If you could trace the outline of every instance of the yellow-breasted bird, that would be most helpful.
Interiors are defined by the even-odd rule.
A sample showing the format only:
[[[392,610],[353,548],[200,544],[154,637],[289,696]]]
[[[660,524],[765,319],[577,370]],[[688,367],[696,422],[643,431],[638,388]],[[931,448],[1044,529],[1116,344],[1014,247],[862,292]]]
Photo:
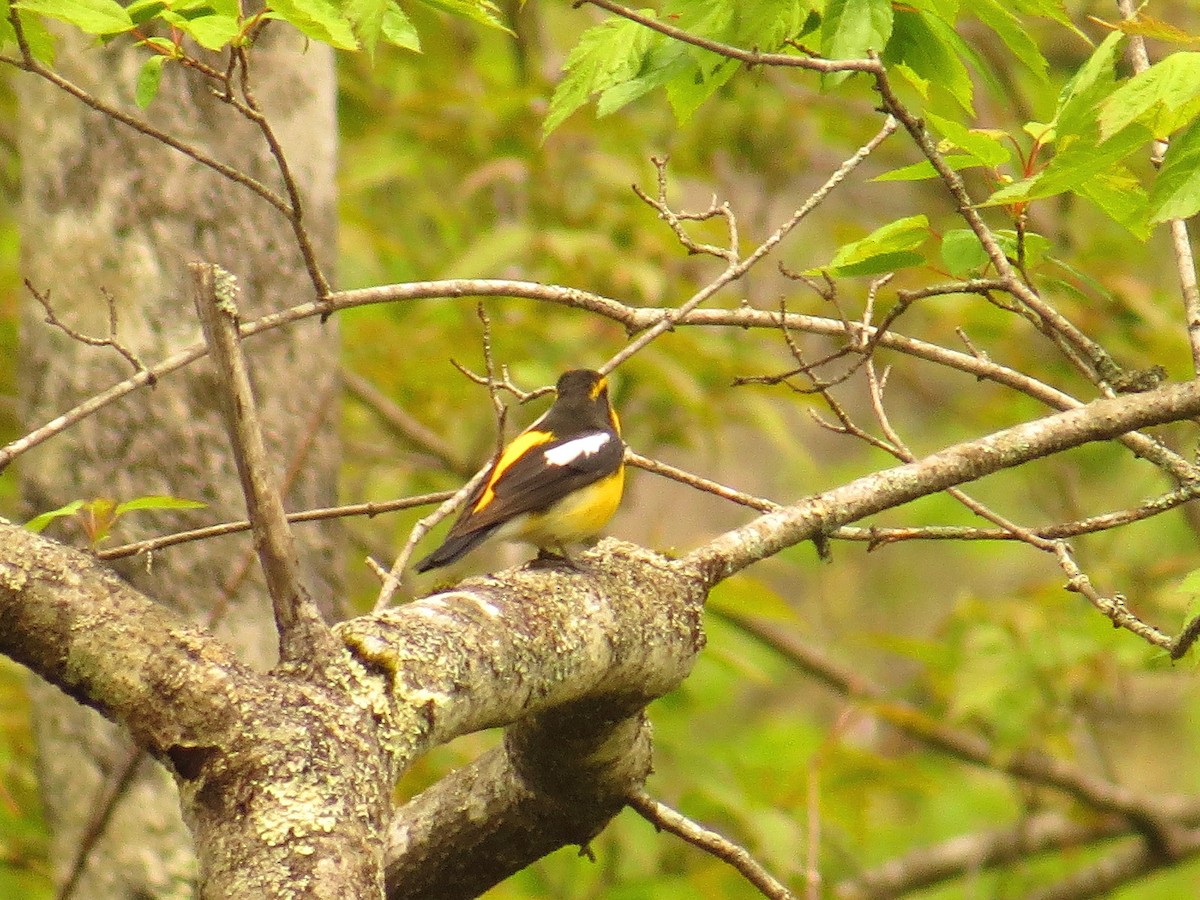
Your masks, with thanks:
[[[504,449],[438,549],[415,564],[418,573],[453,563],[491,537],[527,541],[542,550],[562,550],[568,544],[595,536],[615,513],[624,490],[623,448],[618,417],[610,405],[606,378],[596,371],[579,369],[565,372],[556,383],[557,398],[551,407]]]

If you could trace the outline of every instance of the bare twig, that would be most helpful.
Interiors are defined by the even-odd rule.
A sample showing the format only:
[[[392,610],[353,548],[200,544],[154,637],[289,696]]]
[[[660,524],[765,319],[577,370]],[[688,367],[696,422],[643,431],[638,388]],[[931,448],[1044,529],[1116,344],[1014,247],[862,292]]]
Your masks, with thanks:
[[[281,662],[306,670],[321,666],[336,651],[333,638],[301,580],[297,555],[281,497],[270,470],[254,398],[238,334],[236,300],[238,291],[234,277],[211,265],[193,264],[195,302],[222,387],[222,405],[262,568],[265,575],[279,633]]]
[[[625,451],[625,462],[630,465],[667,478],[744,506],[766,512],[780,507],[771,501],[756,497],[683,470],[660,461],[643,456],[627,447]]]
[[[4,59],[16,67],[42,78],[75,97],[92,109],[180,152],[234,182],[243,185],[286,215],[289,211],[287,201],[265,185],[245,173],[210,156],[199,148],[180,140],[150,123],[130,115],[119,108],[105,102],[46,67],[34,57],[31,51],[16,7],[11,7],[8,19],[13,28],[21,55],[19,60]]]
[[[890,115],[877,134],[839,167],[815,193],[749,255],[743,259],[736,251],[736,223],[731,213],[725,214],[727,221],[731,222],[731,252],[727,259],[729,264],[722,274],[697,292],[677,309],[668,313],[642,333],[600,368],[601,372],[608,373],[674,326],[700,304],[743,275],[760,260],[770,252],[898,127],[897,121]]]
[[[301,195],[282,147],[269,121],[262,111],[250,85],[250,65],[245,47],[235,47],[232,51],[233,58],[237,60],[240,73],[240,86],[245,101],[244,105],[238,104],[237,109],[259,128],[275,161],[289,199],[289,208],[284,211],[291,227],[318,299],[326,298],[332,289],[317,259],[315,250],[304,221],[304,209]],[[227,96],[232,101],[232,93],[228,92]]]
[[[362,516],[370,518],[387,513],[442,502],[454,495],[449,490],[380,502],[370,502],[307,510],[286,515],[288,523],[299,523]],[[96,556],[100,559],[108,561],[153,552],[168,547],[190,542],[224,536],[250,530],[252,526],[248,519],[217,524],[161,536],[97,551]]]
[[[631,793],[627,799],[628,805],[659,830],[669,831],[686,841],[734,867],[764,896],[776,900],[794,900],[795,895],[776,879],[741,846],[708,829],[704,828],[666,805],[653,799],[644,790],[640,789]]]
[[[695,309],[682,316],[677,309],[636,308],[606,297],[564,286],[500,279],[453,279],[382,286],[338,292],[323,301],[310,301],[263,316],[239,327],[243,339],[311,317],[328,315],[330,310],[342,310],[380,303],[474,296],[505,296],[525,298],[596,313],[624,326],[630,333],[638,333],[675,317],[672,324],[705,327],[780,328],[781,318],[775,311],[750,309]],[[1058,410],[1081,407],[1080,400],[1037,379],[994,362],[914,338],[889,332],[880,339],[881,346],[1007,386]],[[202,358],[208,350],[201,341],[183,349],[145,370],[112,386],[0,448],[0,472],[17,457],[129,393]],[[1137,455],[1164,469],[1181,483],[1200,479],[1200,469],[1147,435],[1129,434],[1117,438]],[[781,320],[788,329],[838,337],[845,333],[845,324],[833,318],[788,313]]]
[[[440,505],[434,512],[418,521],[411,531],[408,539],[385,576],[378,596],[372,611],[378,612],[387,607],[399,586],[402,574],[416,546],[437,524],[460,508],[484,480],[489,470],[491,463],[482,468],[465,484]]]
[[[52,307],[49,291],[43,292],[38,291],[29,280],[25,278],[24,283],[31,294],[44,309],[46,323],[58,328],[73,340],[91,347],[110,347],[125,359],[137,373],[145,372],[146,368],[137,355],[117,338],[117,315],[115,299],[109,290],[100,289],[106,301],[108,313],[108,333],[106,337],[99,338],[83,334],[60,320]]]

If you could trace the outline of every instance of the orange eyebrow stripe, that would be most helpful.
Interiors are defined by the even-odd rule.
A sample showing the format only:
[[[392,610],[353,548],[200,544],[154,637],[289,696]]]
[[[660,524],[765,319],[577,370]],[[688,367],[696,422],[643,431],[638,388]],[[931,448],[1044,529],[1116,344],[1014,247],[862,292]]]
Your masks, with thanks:
[[[553,434],[549,432],[535,431],[527,431],[518,436],[505,450],[498,461],[486,486],[472,510],[478,512],[486,507],[495,497],[494,487],[498,481],[513,464],[531,449],[539,445],[550,442],[553,438]]]

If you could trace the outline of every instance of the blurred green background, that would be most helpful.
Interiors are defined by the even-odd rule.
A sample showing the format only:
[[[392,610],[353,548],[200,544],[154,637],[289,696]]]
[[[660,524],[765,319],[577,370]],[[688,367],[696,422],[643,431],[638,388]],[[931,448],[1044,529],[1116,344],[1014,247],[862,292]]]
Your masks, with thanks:
[[[1174,665],[1067,593],[1054,561],[1018,544],[907,542],[868,552],[864,544],[835,543],[827,563],[808,545],[793,548],[718,587],[706,620],[710,644],[684,687],[650,707],[657,743],[652,793],[746,846],[777,875],[802,891],[811,859],[825,887],[911,849],[1055,808],[1086,820],[1090,813],[1057,794],[966,765],[889,730],[878,708],[825,690],[792,661],[730,622],[728,613],[759,613],[929,717],[986,736],[1001,753],[1036,747],[1139,790],[1185,792],[1200,790],[1200,700],[1190,659]],[[644,307],[678,304],[721,271],[717,261],[689,256],[629,186],[655,187],[650,155],[669,155],[670,194],[677,208],[704,209],[714,195],[733,204],[746,248],[765,237],[880,126],[873,93],[854,83],[826,92],[810,74],[742,70],[685,123],[655,94],[602,119],[583,109],[543,141],[541,124],[563,60],[597,13],[549,3],[507,4],[517,37],[414,9],[423,53],[391,50],[341,58],[341,288],[447,277],[513,277],[576,286]],[[778,386],[732,386],[738,376],[778,373],[794,363],[778,334],[678,328],[619,370],[614,395],[632,448],[782,503],[893,464],[883,453],[817,426],[820,399]],[[1192,377],[1172,259],[1162,235],[1142,244],[1083,201],[1057,198],[1035,206],[1030,220],[1066,265],[1044,267],[1037,280],[1049,299],[1131,368],[1163,364],[1174,379]],[[450,358],[481,371],[481,325],[473,299],[375,305],[342,314],[346,364],[479,465],[497,440],[488,395],[452,367]],[[935,232],[961,227],[938,185],[869,180],[918,158],[910,143],[894,137],[761,267],[712,302],[835,316],[830,304],[779,272],[827,264],[838,246],[898,217],[926,213]],[[732,870],[626,812],[594,842],[595,863],[565,848],[489,893],[494,898],[757,897]],[[1076,451],[971,485],[970,491],[1019,523],[1035,525],[1121,508],[1166,489],[1160,475],[1116,446]],[[1195,598],[1182,579],[1197,566],[1195,523],[1178,511],[1131,527],[1074,541],[1080,563],[1102,591],[1122,590],[1140,615],[1168,631],[1178,630]],[[1041,414],[1035,403],[1000,387],[894,354],[879,354],[893,368],[886,393],[893,421],[918,455]],[[0,898],[51,897],[20,668],[0,659]],[[527,389],[551,383],[563,368],[599,365],[626,342],[621,328],[582,313],[523,300],[485,300],[494,357]],[[1023,321],[971,296],[923,301],[901,317],[896,330],[961,349],[957,327],[1000,362],[1088,398],[1088,388]],[[392,435],[367,405],[345,401],[343,502],[381,500],[459,485],[462,476]],[[1052,65],[1044,83],[964,26],[993,77],[978,79],[977,124],[1017,133],[1024,120],[1047,120],[1060,84],[1091,50],[1063,27],[1043,22],[1030,31]],[[684,551],[750,517],[749,512],[636,471],[611,534],[668,551]],[[19,292],[14,102],[6,87],[0,120],[0,442],[18,436],[13,365]],[[920,893],[922,897],[1019,897],[1113,848],[1109,845],[1046,856]],[[363,554],[386,561],[424,510],[347,523],[349,607],[362,611],[378,587]],[[399,790],[409,795],[492,744],[497,735],[482,733],[437,750],[407,775]],[[941,495],[879,517],[875,524],[977,524],[967,511]],[[1197,895],[1200,870],[1194,863],[1134,884],[1116,896],[1148,899]],[[1065,12],[1095,41],[1104,34],[1087,16],[1118,17],[1110,4],[1068,2]],[[867,279],[843,280],[838,298],[851,318],[862,313]],[[945,280],[940,271],[912,269],[879,296],[886,308],[895,289]],[[1183,2],[1155,6],[1157,16],[1197,32],[1196,11]],[[837,391],[849,410],[869,423],[861,376]],[[470,557],[461,572],[524,558],[502,550]],[[0,475],[0,515],[15,509],[13,476]],[[522,427],[545,407],[511,409],[510,426]],[[821,338],[800,339],[812,359],[834,346]],[[719,222],[697,227],[697,234],[719,242]]]

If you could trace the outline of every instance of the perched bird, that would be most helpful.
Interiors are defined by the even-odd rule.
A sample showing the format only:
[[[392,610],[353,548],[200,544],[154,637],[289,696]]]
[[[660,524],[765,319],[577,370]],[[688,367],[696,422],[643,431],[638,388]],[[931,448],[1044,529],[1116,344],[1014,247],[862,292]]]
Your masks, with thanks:
[[[521,433],[504,449],[438,549],[415,564],[416,571],[423,572],[454,562],[491,537],[529,542],[543,551],[563,552],[565,545],[595,536],[614,514],[622,497],[624,478],[623,449],[618,418],[610,405],[605,377],[593,370],[567,370],[557,381],[557,398],[548,411]]]

